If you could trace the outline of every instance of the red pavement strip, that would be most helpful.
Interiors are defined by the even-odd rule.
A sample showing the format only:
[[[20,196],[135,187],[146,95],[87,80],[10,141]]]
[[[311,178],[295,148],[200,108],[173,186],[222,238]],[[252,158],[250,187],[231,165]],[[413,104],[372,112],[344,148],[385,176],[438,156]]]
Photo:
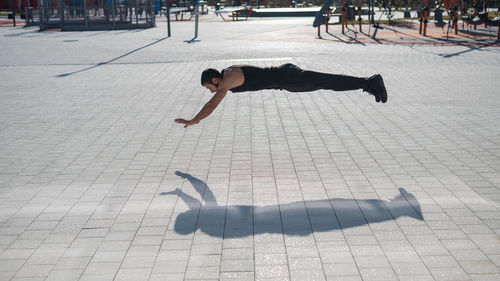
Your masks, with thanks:
[[[13,27],[13,20],[11,19],[9,20],[0,20],[0,27]],[[16,18],[16,26],[23,26],[25,25],[25,21],[23,20],[17,20]]]

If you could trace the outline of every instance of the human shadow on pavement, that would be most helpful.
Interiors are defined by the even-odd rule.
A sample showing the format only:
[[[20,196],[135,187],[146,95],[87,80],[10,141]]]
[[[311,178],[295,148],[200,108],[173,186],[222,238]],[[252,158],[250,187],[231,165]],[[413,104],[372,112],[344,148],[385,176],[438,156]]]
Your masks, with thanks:
[[[104,62],[101,62],[86,68],[72,72],[57,75],[55,76],[61,78],[65,77],[90,70],[107,64],[130,55],[138,51],[151,46],[160,42],[168,38],[169,37],[165,37],[157,40],[153,42],[143,46],[135,49],[124,54]]]
[[[169,192],[163,192],[159,195],[178,195],[190,209],[180,214],[176,217],[174,228],[175,232],[186,235],[198,230],[215,237],[234,238],[250,236],[255,234],[274,233],[305,236],[311,233],[356,227],[368,224],[394,220],[404,216],[419,220],[423,220],[420,204],[414,196],[403,188],[399,188],[400,194],[389,200],[371,199],[356,200],[352,199],[333,198],[326,200],[318,200],[300,201],[283,204],[264,206],[234,205],[219,206],[215,197],[208,186],[201,180],[188,174],[177,171],[176,175],[188,180],[203,199],[204,203],[179,189]]]

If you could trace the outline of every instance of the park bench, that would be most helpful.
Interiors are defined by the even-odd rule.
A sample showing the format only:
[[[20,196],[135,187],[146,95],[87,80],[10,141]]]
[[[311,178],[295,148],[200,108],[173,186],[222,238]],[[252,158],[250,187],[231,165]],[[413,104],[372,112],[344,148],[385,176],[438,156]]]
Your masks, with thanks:
[[[224,14],[228,14],[230,13],[229,17],[232,17],[232,20],[239,20],[239,15],[241,14],[245,15],[244,20],[247,20],[250,15],[254,12],[255,12],[251,7],[243,6],[235,6],[233,7],[225,7],[221,9],[219,9],[215,11],[216,15],[219,15],[224,21],[226,20],[223,15]]]

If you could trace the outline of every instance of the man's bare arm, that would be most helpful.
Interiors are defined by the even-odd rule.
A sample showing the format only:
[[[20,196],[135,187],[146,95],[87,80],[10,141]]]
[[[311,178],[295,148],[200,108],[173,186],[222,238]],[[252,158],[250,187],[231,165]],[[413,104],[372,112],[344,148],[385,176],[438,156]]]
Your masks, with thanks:
[[[195,117],[191,120],[187,120],[179,118],[180,119],[175,119],[175,122],[185,124],[184,128],[188,127],[188,126],[197,124],[203,119],[204,119],[210,115],[216,108],[220,103],[225,96],[227,92],[227,90],[223,89],[225,90],[218,90],[216,94],[209,100]]]
[[[188,127],[188,126],[197,124],[203,119],[209,116],[216,108],[220,103],[225,96],[228,90],[235,87],[239,86],[244,83],[244,79],[243,72],[238,68],[230,68],[226,73],[224,77],[220,83],[216,93],[214,95],[205,105],[195,117],[191,120],[187,120],[180,118],[174,120],[175,122],[185,124],[184,128]]]
[[[225,96],[228,90],[226,89],[221,89],[217,91],[217,92],[205,105],[200,111],[192,120],[193,121],[197,123],[203,119],[204,119],[210,115],[217,107]]]

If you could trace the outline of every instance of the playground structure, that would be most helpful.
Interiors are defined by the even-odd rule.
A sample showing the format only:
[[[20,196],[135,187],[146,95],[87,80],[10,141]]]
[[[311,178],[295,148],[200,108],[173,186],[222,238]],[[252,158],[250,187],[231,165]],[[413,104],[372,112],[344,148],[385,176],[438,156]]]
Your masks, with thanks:
[[[333,4],[333,0],[327,0],[320,10],[316,13],[315,20],[312,27],[318,27],[318,37],[320,37],[320,25],[324,24],[326,28],[326,32],[328,32],[328,28],[329,22],[332,17],[338,17],[341,25],[342,30],[342,34],[345,34],[345,30],[347,27],[349,20],[356,20],[358,23],[358,27],[360,32],[362,32],[362,20],[363,22],[362,14],[366,14],[373,23],[374,21],[373,17],[375,13],[374,8],[375,5],[374,0],[368,0],[368,9],[366,10],[362,8],[361,4],[361,0],[355,0],[357,5],[355,7],[354,5],[348,6],[347,0],[338,0],[335,6],[340,8],[341,13],[333,13],[340,9],[336,8],[332,9],[330,6]],[[356,14],[358,17],[356,19]]]
[[[458,26],[459,18],[459,10],[460,12],[460,19],[462,23],[462,30],[464,30],[464,24],[472,25],[475,31],[478,25],[484,25],[486,27],[490,26],[495,27],[499,27],[497,36],[497,40],[500,40],[500,18],[498,15],[493,19],[488,18],[488,2],[484,0],[481,6],[479,5],[478,0],[467,1],[461,0],[459,4],[459,0],[444,0],[440,3],[439,3],[434,11],[435,21],[436,25],[444,28],[444,26],[448,25],[448,31],[451,28],[456,36],[459,30]],[[430,8],[429,0],[422,0],[422,9],[420,13],[419,35],[427,36],[427,27]],[[444,22],[442,16],[443,12],[439,6],[443,6],[447,12],[448,16],[448,23]],[[496,7],[497,12],[500,8]]]
[[[15,5],[12,14],[16,13],[21,15],[21,19],[25,19],[25,26],[31,26],[38,25],[41,31],[49,29],[74,30],[96,30],[119,29],[147,28],[155,26],[155,13],[160,9],[159,0],[21,0],[20,4]]]
[[[9,0],[5,1],[0,1],[0,11],[4,12],[8,10],[8,19],[12,19],[13,26],[16,26],[16,18],[15,14],[20,14],[20,18],[24,21],[25,26],[33,25],[35,21],[34,16],[35,11],[37,11],[36,6],[37,8],[37,0]]]
[[[8,0],[15,5],[16,13],[23,12],[20,17],[25,20],[26,25],[40,25],[40,30],[52,29],[73,30],[118,29],[147,28],[155,26],[155,17],[160,11],[166,15],[165,6],[169,7],[168,15],[174,15],[177,20],[188,20],[199,14],[204,14],[206,5],[215,4],[215,11],[219,16],[228,15],[233,20],[246,19],[254,12],[253,8],[278,6],[277,1],[265,0],[214,0],[203,1],[185,0],[39,0]],[[410,11],[419,16],[406,20],[411,25],[415,19],[419,22],[418,30],[420,35],[427,36],[428,25],[434,21],[434,25],[443,28],[447,26],[446,34],[453,32],[457,35],[460,24],[463,30],[477,27],[483,25],[489,29],[499,26],[499,16],[491,18],[492,12],[496,15],[500,0],[430,0],[405,0],[406,11],[401,5],[391,7],[397,0],[327,0],[316,14],[313,26],[317,28],[319,38],[321,33],[320,25],[325,25],[328,33],[330,19],[338,19],[343,33],[357,29],[360,33],[372,31],[375,39],[378,30],[385,28],[379,25],[382,14],[391,21],[391,11],[405,12],[405,19],[410,17]],[[315,0],[280,0],[279,5],[290,5],[296,7],[313,5]],[[199,11],[195,12],[194,7],[197,2],[199,6]],[[500,28],[496,38],[500,40]],[[447,13],[447,18],[443,18],[443,13]]]
[[[416,0],[420,2],[420,7],[414,5],[412,10],[417,11],[419,24],[418,29],[420,35],[427,36],[427,30],[430,19],[434,18],[434,25],[443,28],[448,25],[447,35],[451,28],[456,36],[459,31],[459,23],[460,21],[464,32],[466,23],[468,27],[473,26],[475,30],[480,24],[486,27],[498,27],[497,40],[500,40],[500,18],[497,13],[500,11],[500,3],[484,0],[439,0],[432,4],[430,0]],[[378,13],[381,12],[378,22],[375,21],[375,0],[368,0],[367,4],[359,0],[336,0],[335,4],[333,0],[327,0],[322,7],[316,14],[313,26],[318,28],[318,37],[321,38],[320,25],[324,24],[327,33],[330,19],[338,16],[342,34],[344,34],[349,22],[354,26],[354,21],[358,22],[358,31],[363,34],[362,17],[363,13],[368,15],[364,20],[369,21],[370,25],[374,27],[373,39],[375,37],[378,29],[384,29],[379,25],[381,16],[385,14],[389,21],[391,20],[391,8],[386,6],[379,7]],[[448,16],[448,22],[443,21],[443,11],[441,8],[443,6]],[[495,13],[495,18],[492,19],[488,17],[488,11]],[[409,18],[408,1],[405,13],[405,18]],[[387,4],[384,0],[376,0],[380,4],[381,1]],[[410,25],[413,19],[407,20]],[[434,8],[433,13],[431,13],[431,8]],[[333,4],[336,8],[330,8]],[[368,8],[363,9],[363,5]]]

